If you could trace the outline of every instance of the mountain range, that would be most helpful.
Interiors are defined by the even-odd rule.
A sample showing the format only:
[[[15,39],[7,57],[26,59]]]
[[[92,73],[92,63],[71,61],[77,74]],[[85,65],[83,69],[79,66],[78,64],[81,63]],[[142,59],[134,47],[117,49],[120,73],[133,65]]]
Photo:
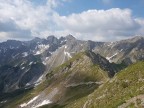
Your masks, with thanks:
[[[69,36],[57,38],[54,36],[48,36],[45,40],[37,37],[32,40],[28,41],[6,40],[8,41],[0,43],[0,107],[5,108],[40,108],[38,107],[47,108],[114,108],[118,107],[119,108],[136,107],[140,108],[144,107],[144,97],[143,93],[144,77],[144,73],[143,69],[144,65],[144,37],[136,37],[129,39],[119,41],[111,42],[97,42],[89,40],[87,41],[77,39],[71,35],[67,35]]]

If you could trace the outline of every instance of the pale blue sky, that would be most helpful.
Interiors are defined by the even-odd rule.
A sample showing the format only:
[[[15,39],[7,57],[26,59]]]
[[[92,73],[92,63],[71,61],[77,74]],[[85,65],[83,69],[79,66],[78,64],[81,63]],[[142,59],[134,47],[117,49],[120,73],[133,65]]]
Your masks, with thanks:
[[[136,16],[144,17],[144,0],[105,0],[105,3],[104,0],[73,0],[72,2],[68,2],[56,10],[59,12],[59,13],[64,15],[67,14],[67,11],[64,10],[68,10],[69,14],[73,13],[77,13],[87,10],[92,9],[96,9],[98,10],[103,9],[105,10],[113,8],[122,8],[120,9],[128,8],[132,10],[135,17]]]
[[[144,7],[144,0],[69,0],[69,2],[63,2],[63,5],[61,5],[55,9],[60,15],[68,15],[74,13],[80,13],[87,10],[91,9],[95,9],[99,10],[103,9],[105,10],[113,8],[119,8],[123,9],[128,8],[132,10],[134,15],[134,16],[143,17],[144,17],[144,11],[143,13]],[[33,2],[37,5],[43,5],[48,1],[46,0],[30,0]],[[60,0],[56,0],[58,1]]]
[[[63,36],[70,34],[74,35],[76,38],[86,40],[90,39],[97,41],[113,41],[128,38],[139,35],[144,37],[144,11],[143,13],[144,5],[144,0],[0,0],[0,16],[1,14],[0,23],[0,41],[4,41],[8,39],[28,40],[35,37],[39,37],[44,38],[50,35],[54,35],[58,37]]]

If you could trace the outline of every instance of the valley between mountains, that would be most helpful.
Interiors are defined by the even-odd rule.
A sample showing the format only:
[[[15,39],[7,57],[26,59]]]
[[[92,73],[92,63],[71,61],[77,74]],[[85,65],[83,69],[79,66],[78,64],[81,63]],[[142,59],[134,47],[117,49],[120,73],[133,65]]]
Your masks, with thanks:
[[[34,40],[26,41],[8,40],[8,41],[0,43],[0,108],[143,108],[144,106],[144,37],[134,37],[129,39],[112,42],[97,42],[89,40],[87,41],[79,40],[72,36],[73,35],[69,35],[65,37],[56,38],[55,36],[50,36],[45,39],[37,38],[32,39]]]

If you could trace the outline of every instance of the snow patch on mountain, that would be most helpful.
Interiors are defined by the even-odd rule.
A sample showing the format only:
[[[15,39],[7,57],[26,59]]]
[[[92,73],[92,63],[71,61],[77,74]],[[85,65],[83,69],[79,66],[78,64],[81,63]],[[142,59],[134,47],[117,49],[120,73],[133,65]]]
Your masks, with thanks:
[[[30,84],[31,83],[27,83],[26,86],[29,86]]]
[[[13,59],[19,55],[20,53],[15,54],[17,55],[12,55],[12,57]]]
[[[65,45],[65,49],[67,49],[67,47],[69,46]]]
[[[37,96],[35,97],[28,102],[29,103],[24,103],[20,105],[21,108],[25,107],[35,101],[39,96]]]
[[[112,46],[113,44],[113,42],[109,42],[111,43],[106,46]]]
[[[42,52],[38,51],[33,55],[37,55],[42,54],[40,53]]]
[[[71,54],[68,52],[64,51],[64,54],[70,58],[72,58]]]
[[[46,57],[43,61],[42,63],[45,65],[48,64],[46,63],[49,58],[50,57]]]
[[[26,68],[24,67],[21,68],[22,70]]]
[[[52,103],[50,100],[45,100],[43,101],[33,108],[38,108],[44,105],[46,105]]]
[[[14,49],[14,47],[10,46],[10,49]]]
[[[46,45],[43,44],[39,45],[35,48],[39,50],[35,51],[37,52],[33,54],[35,55],[37,55],[41,54],[48,49],[49,49],[49,45]]]
[[[115,53],[115,54],[109,57],[106,57],[106,58],[109,62],[113,62],[110,60],[118,54],[119,53]]]
[[[24,61],[21,65],[21,66],[25,64],[25,63]]]
[[[111,56],[110,57],[106,57],[106,58],[109,62],[113,62],[110,60],[124,50],[122,48],[121,50],[117,52]]]
[[[28,56],[28,52],[24,52],[22,53],[23,57],[27,57]]]
[[[8,101],[6,100],[2,101],[0,103],[6,103]]]
[[[36,82],[35,80],[35,87],[41,83],[44,76],[45,75],[41,75],[37,80]]]
[[[64,48],[65,46],[64,52],[65,56],[69,56],[67,57],[72,58],[71,54],[65,50],[66,48],[67,50],[67,46],[65,44]]]
[[[124,50],[122,49],[118,52],[122,52]]]
[[[32,65],[33,62],[30,62],[29,65]]]
[[[52,92],[47,95],[49,96],[46,96],[46,97],[42,95],[42,94],[35,97],[30,100],[29,102],[21,104],[20,107],[23,108],[38,108],[44,105],[46,105],[52,103],[51,99],[60,91],[56,88],[54,88]]]
[[[39,47],[37,48],[42,49],[48,49],[49,47],[49,45],[46,45],[42,44],[37,46]]]
[[[59,43],[61,44],[67,41],[68,40],[64,40]]]

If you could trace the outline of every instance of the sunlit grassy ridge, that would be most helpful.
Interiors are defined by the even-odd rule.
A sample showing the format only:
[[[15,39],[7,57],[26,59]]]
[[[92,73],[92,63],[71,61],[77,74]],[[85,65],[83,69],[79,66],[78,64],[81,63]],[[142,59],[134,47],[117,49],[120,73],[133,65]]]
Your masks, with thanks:
[[[5,108],[17,108],[20,104],[28,102],[29,100],[38,95],[42,92],[45,92],[45,96],[52,92],[54,88],[58,88],[60,90],[59,94],[54,96],[52,101],[55,103],[41,107],[44,108],[116,108],[121,105],[125,103],[126,103],[126,101],[134,97],[139,95],[144,94],[144,61],[134,64],[117,73],[113,78],[109,78],[108,73],[102,69],[101,69],[99,65],[95,64],[94,63],[90,57],[88,56],[87,52],[83,52],[76,55],[71,59],[53,70],[46,75],[46,80],[35,88],[28,91],[18,96],[17,96],[10,101],[8,105],[5,105]],[[132,103],[128,106],[133,107],[135,104]],[[99,82],[101,84],[96,84],[95,82]]]
[[[54,96],[53,101],[57,99],[57,103],[56,103],[58,107],[64,106],[75,100],[83,97],[86,96],[91,93],[97,88],[98,88],[99,84],[94,83],[97,82],[99,82],[103,84],[104,83],[109,79],[108,74],[107,72],[101,69],[99,65],[93,63],[89,56],[88,57],[87,52],[81,52],[65,63],[58,67],[53,70],[46,75],[46,80],[34,89],[31,90],[24,93],[23,94],[16,97],[10,102],[8,103],[10,104],[5,106],[8,108],[14,108],[20,105],[20,104],[28,102],[30,99],[38,95],[43,91],[47,94],[49,94],[54,88],[58,88],[58,89],[63,92],[57,96]],[[62,99],[58,100],[58,99],[60,95]],[[51,106],[46,106],[49,107]]]
[[[76,100],[70,104],[65,107],[66,108],[78,108],[86,106],[84,107],[87,108],[116,108],[122,104],[126,102],[126,100],[128,100],[138,95],[144,94],[144,62],[139,62],[137,63],[132,65],[118,73],[116,76],[100,87],[88,96],[84,97],[80,99]],[[132,103],[128,106],[131,106],[132,107],[134,103]],[[142,108],[140,105],[139,108]]]

